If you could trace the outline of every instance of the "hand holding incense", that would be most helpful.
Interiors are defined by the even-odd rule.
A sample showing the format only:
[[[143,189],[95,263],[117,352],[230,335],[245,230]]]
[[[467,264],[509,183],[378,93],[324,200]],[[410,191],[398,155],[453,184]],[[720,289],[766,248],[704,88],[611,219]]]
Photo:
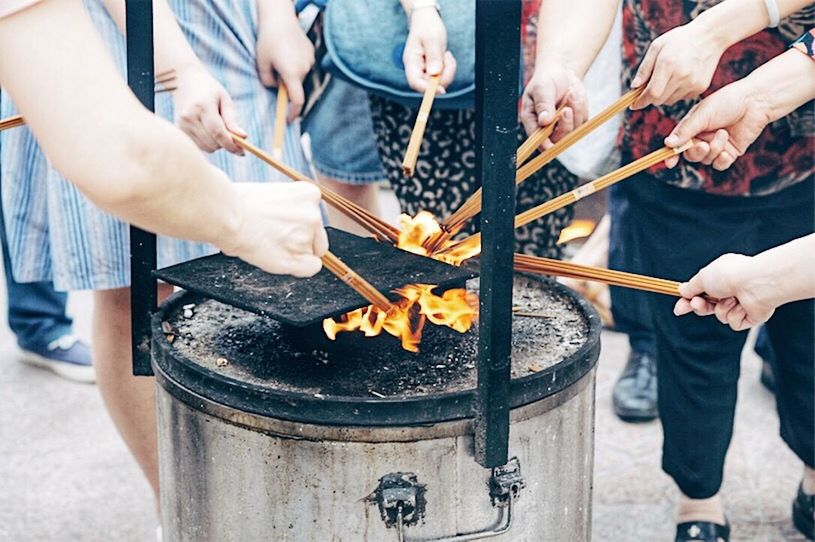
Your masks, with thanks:
[[[399,232],[396,228],[377,217],[368,211],[343,197],[324,187],[316,185],[320,190],[324,201],[353,220],[367,231],[373,234],[377,239],[395,244],[399,236]],[[237,145],[254,155],[293,180],[315,184],[310,178],[277,160],[242,137],[233,134],[233,139]]]
[[[424,134],[434,99],[436,95],[441,75],[441,74],[430,76],[416,119],[402,164],[404,174],[408,177],[412,176],[415,168]]]

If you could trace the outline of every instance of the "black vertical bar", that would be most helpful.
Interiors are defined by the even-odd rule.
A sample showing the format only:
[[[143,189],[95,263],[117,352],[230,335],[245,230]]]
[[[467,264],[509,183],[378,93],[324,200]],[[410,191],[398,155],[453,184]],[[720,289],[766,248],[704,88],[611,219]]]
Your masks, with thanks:
[[[132,355],[133,374],[139,376],[149,376],[153,374],[150,362],[150,316],[157,306],[157,285],[152,273],[157,267],[156,244],[156,236],[131,225],[130,230],[131,311]],[[126,0],[127,81],[129,85],[142,104],[151,111],[155,111],[153,28],[153,9],[152,0]]]
[[[483,185],[483,201],[481,217],[482,240],[480,286],[479,350],[475,439],[475,459],[482,467],[491,468],[505,464],[508,459],[513,267],[515,196],[515,152],[517,146],[521,0],[476,0],[476,130],[477,170]]]

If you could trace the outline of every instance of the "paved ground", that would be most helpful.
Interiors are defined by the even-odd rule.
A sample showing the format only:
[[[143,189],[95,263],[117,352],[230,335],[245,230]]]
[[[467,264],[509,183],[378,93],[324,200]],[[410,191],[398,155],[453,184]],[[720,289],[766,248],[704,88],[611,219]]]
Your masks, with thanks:
[[[149,491],[104,411],[96,387],[67,383],[44,371],[15,362],[15,346],[4,322],[0,322],[0,492],[0,542],[109,542],[138,542],[154,540],[155,517]],[[599,371],[596,435],[596,466],[594,523],[594,541],[672,541],[672,518],[675,494],[669,479],[661,472],[659,452],[661,435],[658,423],[631,425],[618,421],[610,410],[610,394],[613,380],[624,364],[627,348],[623,336],[605,332]],[[727,464],[727,479],[724,489],[735,540],[768,542],[800,540],[789,522],[789,505],[800,475],[797,460],[780,442],[773,397],[758,384],[759,362],[751,352],[745,353],[735,433]],[[71,299],[71,310],[76,316],[79,335],[87,337],[91,298],[81,293]],[[5,314],[5,293],[0,291],[0,313]]]

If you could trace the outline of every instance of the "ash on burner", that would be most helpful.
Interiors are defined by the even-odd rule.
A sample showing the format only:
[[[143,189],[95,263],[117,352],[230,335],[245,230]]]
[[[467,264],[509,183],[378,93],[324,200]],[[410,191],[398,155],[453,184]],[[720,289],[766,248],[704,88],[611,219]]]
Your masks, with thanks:
[[[334,342],[327,340],[319,325],[303,328],[285,325],[271,319],[211,300],[201,300],[197,305],[192,319],[177,313],[169,321],[175,336],[172,346],[205,367],[225,375],[279,389],[327,396],[386,397],[423,395],[475,388],[477,351],[477,325],[464,335],[445,327],[429,326],[425,329],[420,353],[407,352],[401,348],[398,340],[388,334],[369,339],[360,334],[343,334]],[[515,276],[514,304],[525,312],[544,313],[548,318],[513,317],[512,376],[518,378],[546,369],[577,351],[585,343],[587,331],[586,316],[578,305],[558,292],[547,279]],[[227,366],[218,366],[218,359],[228,359]],[[467,284],[470,289],[477,290],[477,280]]]

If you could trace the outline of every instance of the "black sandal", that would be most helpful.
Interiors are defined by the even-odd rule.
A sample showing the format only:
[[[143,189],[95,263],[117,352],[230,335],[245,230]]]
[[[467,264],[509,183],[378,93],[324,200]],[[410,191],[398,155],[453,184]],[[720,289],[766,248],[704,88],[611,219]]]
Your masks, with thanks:
[[[730,524],[722,525],[711,522],[700,521],[682,523],[677,525],[675,542],[729,542],[730,538]]]
[[[815,495],[805,495],[801,484],[799,487],[797,496],[792,505],[792,517],[794,525],[799,532],[811,540],[815,537],[815,507]]]

